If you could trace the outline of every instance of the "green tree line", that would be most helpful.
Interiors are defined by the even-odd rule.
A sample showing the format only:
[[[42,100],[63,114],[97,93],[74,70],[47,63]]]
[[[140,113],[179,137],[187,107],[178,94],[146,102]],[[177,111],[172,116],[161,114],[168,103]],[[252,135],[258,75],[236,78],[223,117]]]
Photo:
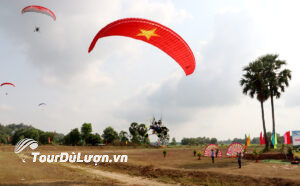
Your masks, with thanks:
[[[92,127],[92,123],[86,123],[82,124],[81,129],[75,128],[65,135],[60,133],[52,132],[46,132],[27,125],[21,124],[12,124],[5,126],[0,124],[0,143],[5,144],[16,144],[20,140],[25,138],[29,138],[33,139],[37,141],[41,144],[48,144],[50,138],[50,143],[54,144],[69,145],[92,145],[107,144],[122,145],[130,143],[131,144],[151,144],[147,133],[148,130],[145,124],[139,124],[134,122],[130,124],[129,133],[123,130],[118,133],[113,127],[109,126],[104,129],[102,135],[98,133],[93,133]]]

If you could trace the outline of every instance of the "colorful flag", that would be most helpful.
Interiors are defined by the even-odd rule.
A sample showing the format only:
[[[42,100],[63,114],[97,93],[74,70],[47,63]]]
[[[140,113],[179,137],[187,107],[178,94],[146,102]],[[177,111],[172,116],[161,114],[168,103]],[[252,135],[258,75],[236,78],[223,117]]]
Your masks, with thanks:
[[[277,149],[277,134],[275,132],[275,142],[274,149]]]
[[[272,132],[271,139],[271,143],[274,147],[274,140],[273,142],[274,136],[273,138],[274,134]]]
[[[263,144],[265,144],[265,136],[263,136]]]
[[[247,146],[247,135],[245,133],[245,146]]]
[[[50,143],[50,137],[48,137],[48,143]]]
[[[10,141],[10,137],[8,135],[8,143]]]
[[[107,144],[107,138],[106,140],[106,146]]]
[[[126,146],[127,144],[127,139],[126,141]]]
[[[273,133],[271,138],[273,146],[274,146],[274,149],[277,149],[277,134],[275,133],[276,134]]]
[[[284,135],[284,143],[287,144],[291,144],[291,142],[290,131],[287,131]]]
[[[250,134],[248,134],[247,142],[247,146],[250,146]]]
[[[260,134],[260,145],[263,145],[263,141],[262,132]]]

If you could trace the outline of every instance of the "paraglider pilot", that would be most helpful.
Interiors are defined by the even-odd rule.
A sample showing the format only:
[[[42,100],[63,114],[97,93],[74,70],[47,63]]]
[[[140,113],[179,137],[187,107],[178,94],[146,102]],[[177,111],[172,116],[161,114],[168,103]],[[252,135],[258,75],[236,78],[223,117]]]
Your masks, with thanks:
[[[35,32],[39,32],[40,30],[40,28],[39,27],[35,27],[34,33]]]

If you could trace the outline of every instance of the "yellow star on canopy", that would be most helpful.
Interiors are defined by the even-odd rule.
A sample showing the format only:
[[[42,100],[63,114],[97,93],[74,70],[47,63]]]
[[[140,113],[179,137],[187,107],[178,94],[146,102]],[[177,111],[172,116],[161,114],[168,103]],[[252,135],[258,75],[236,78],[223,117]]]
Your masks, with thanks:
[[[148,40],[153,36],[157,36],[158,38],[159,35],[155,33],[155,32],[157,28],[155,28],[151,30],[146,30],[140,29],[141,33],[137,34],[137,36],[145,36],[147,39]]]

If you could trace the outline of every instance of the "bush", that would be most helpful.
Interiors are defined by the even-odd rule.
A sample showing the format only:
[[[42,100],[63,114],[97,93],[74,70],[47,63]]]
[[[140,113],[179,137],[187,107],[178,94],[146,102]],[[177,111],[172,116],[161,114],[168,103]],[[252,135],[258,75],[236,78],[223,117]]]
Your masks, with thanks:
[[[257,152],[256,147],[253,151],[253,153],[255,160],[258,160],[259,154],[259,152]]]
[[[268,152],[269,151],[269,147],[268,146],[264,146],[266,147],[263,149],[263,152]]]
[[[287,152],[287,156],[290,158],[294,157],[293,156],[293,151],[291,147],[289,145]]]
[[[166,148],[165,150],[164,148],[163,153],[164,159],[166,157],[167,153]]]
[[[116,139],[111,143],[115,146],[121,146],[122,144],[122,142],[118,139]]]
[[[283,155],[285,146],[283,143],[280,150],[281,155],[282,153]]]
[[[201,156],[203,155],[202,151],[200,151],[197,153],[198,159],[199,160],[201,160]]]

